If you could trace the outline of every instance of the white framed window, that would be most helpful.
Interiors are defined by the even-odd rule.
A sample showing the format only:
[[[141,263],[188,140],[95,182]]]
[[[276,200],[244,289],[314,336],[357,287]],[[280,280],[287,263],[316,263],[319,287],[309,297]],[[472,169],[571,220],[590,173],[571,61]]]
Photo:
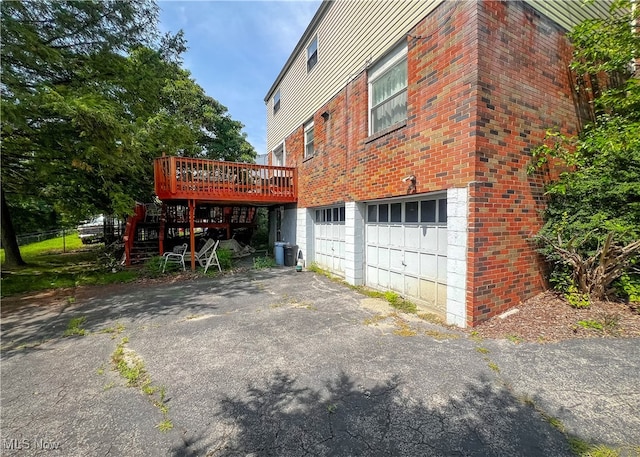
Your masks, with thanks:
[[[273,97],[273,113],[275,114],[279,111],[280,107],[280,89],[278,89],[275,93]]]
[[[314,146],[314,124],[313,119],[304,125],[304,158],[308,158],[313,156],[315,151]]]
[[[369,89],[369,135],[373,134],[402,121],[407,119],[407,88],[408,84],[407,55],[407,47],[405,43],[393,50],[370,70],[368,79]]]
[[[272,160],[272,164],[275,166],[285,166],[286,161],[285,163],[286,158],[285,155],[284,143],[283,143],[278,146],[272,151],[273,156]]]
[[[309,44],[307,48],[307,71],[310,72],[314,68],[318,61],[318,45],[317,34]]]

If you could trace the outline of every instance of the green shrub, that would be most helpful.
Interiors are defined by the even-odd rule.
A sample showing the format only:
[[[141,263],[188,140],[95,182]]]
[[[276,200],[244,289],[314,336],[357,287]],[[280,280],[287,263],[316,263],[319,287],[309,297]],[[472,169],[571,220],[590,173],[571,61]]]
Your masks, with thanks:
[[[628,299],[629,302],[640,302],[640,274],[624,273],[619,279],[616,284],[616,289],[620,295]]]
[[[253,264],[255,269],[261,269],[272,268],[276,266],[276,264],[275,259],[269,256],[265,255],[264,257],[258,257],[254,258]]]
[[[232,268],[233,261],[232,258],[233,253],[230,249],[222,248],[217,250],[217,254],[220,265],[223,270]]]

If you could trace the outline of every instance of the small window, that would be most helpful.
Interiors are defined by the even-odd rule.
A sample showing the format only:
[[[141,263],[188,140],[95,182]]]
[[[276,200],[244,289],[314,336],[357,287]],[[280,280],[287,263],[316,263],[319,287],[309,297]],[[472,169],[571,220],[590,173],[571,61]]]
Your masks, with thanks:
[[[379,222],[388,222],[389,220],[389,212],[388,204],[382,204],[380,205],[379,206]]]
[[[418,202],[407,202],[405,205],[405,222],[418,222]]]
[[[274,95],[273,100],[273,113],[275,114],[279,111],[280,107],[280,89],[278,89]]]
[[[421,208],[421,213],[420,222],[436,222],[436,200],[429,200],[420,202]]]
[[[339,208],[339,221],[345,222],[345,207],[343,206]]]
[[[321,214],[322,214],[320,210],[316,210],[315,213],[315,218],[316,222],[322,222],[322,218]]]
[[[273,157],[272,164],[275,166],[284,166],[285,162],[284,150],[284,146],[285,145],[281,144],[273,151]]]
[[[402,222],[402,203],[394,203],[392,204],[391,205],[391,222]]]
[[[326,209],[325,212],[325,221],[327,222],[331,222],[332,220],[332,210],[330,209]]]
[[[335,207],[337,208],[333,208],[333,221],[340,221],[339,216],[339,208]]]
[[[318,59],[318,49],[317,36],[315,36],[307,48],[307,71],[310,72],[314,68],[317,63]]]
[[[438,202],[438,222],[442,223],[446,223],[447,221],[447,200],[445,199],[440,199]]]
[[[368,213],[368,214],[367,218],[368,222],[377,222],[377,213],[378,209],[377,205],[369,205],[367,209]]]
[[[304,154],[304,158],[308,158],[314,156],[314,123],[315,122],[311,121],[304,125],[304,141],[305,145]]]

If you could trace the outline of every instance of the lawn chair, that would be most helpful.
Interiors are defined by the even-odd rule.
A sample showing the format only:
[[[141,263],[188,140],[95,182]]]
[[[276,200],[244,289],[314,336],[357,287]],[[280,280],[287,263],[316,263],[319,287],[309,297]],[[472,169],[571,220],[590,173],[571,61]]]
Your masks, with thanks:
[[[208,258],[210,253],[211,249],[213,249],[217,242],[210,238],[209,238],[201,249],[195,254],[195,258],[202,267],[205,267]],[[187,251],[184,256],[190,259],[191,253]]]
[[[168,263],[173,263],[180,264],[184,272],[186,269],[184,259],[188,246],[186,242],[184,244],[174,247],[171,252],[165,252],[163,255],[163,266],[162,271],[164,274],[167,264]]]
[[[213,265],[213,266],[217,266],[220,272],[222,271],[218,257],[216,252],[220,242],[219,240],[216,240],[214,245],[207,259],[204,272],[206,273],[209,267]]]

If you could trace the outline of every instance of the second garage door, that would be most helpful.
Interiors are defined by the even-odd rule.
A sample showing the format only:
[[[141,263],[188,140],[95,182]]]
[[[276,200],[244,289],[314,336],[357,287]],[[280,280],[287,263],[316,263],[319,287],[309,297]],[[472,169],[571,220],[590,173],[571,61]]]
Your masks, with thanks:
[[[383,201],[367,204],[366,239],[366,285],[382,290],[392,290],[410,299],[416,299],[443,313],[446,311],[447,214],[447,201],[445,197],[433,197],[400,201]]]

